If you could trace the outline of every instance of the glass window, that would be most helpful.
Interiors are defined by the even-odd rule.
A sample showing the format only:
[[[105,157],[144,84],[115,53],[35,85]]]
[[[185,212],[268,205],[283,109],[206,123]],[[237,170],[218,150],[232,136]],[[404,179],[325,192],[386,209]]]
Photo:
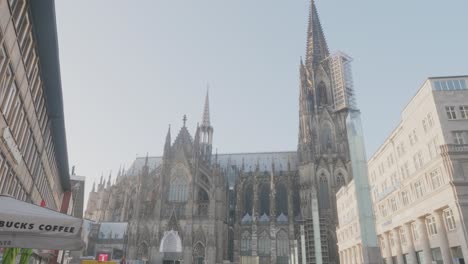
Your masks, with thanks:
[[[448,79],[447,84],[449,88],[449,90],[455,90],[455,87],[453,83],[453,80],[449,80]]]
[[[248,231],[244,231],[241,236],[241,252],[248,253],[251,251],[251,237],[249,232]]]
[[[440,81],[436,81],[434,82],[435,84],[435,90],[439,91],[443,90],[442,89]]]
[[[278,232],[276,238],[277,256],[281,256],[285,257],[289,256],[289,239],[287,233],[283,230],[282,230]]]
[[[453,132],[454,142],[454,143],[458,145],[462,145],[465,144],[464,140],[464,136],[462,131],[456,131],[458,132]]]
[[[431,251],[432,259],[432,263],[437,264],[443,264],[443,261],[441,252],[440,248],[432,248]]]
[[[401,194],[401,198],[404,206],[408,205],[409,203],[409,199],[408,192],[406,191],[402,191]]]
[[[456,117],[455,106],[447,106],[445,107],[447,115],[447,116],[449,120],[454,120],[458,117]]]
[[[443,90],[448,90],[448,87],[446,81],[441,81],[442,89]]]
[[[172,171],[171,175],[171,179],[172,178],[170,183],[169,190],[168,200],[174,202],[183,202],[187,201],[188,197],[188,191],[187,174],[186,170],[182,167],[178,166]]]
[[[270,255],[271,249],[270,241],[270,237],[268,233],[266,232],[264,232],[260,234],[259,241],[258,249],[259,251],[259,255]]]
[[[435,217],[431,215],[426,218],[426,222],[428,234],[432,236],[437,234],[437,229],[436,224]]]
[[[423,184],[421,180],[420,180],[416,182],[415,181],[414,186],[416,197],[417,198],[421,198],[424,194]]]
[[[467,89],[466,81],[463,79],[461,81],[460,79],[460,84],[462,89]]]
[[[465,106],[460,106],[459,109],[461,114],[461,118],[464,119],[468,119],[468,105],[463,105]]]
[[[443,211],[445,212],[444,213],[445,223],[448,231],[452,231],[456,229],[456,227],[455,218],[452,210],[451,209],[447,209]]]
[[[442,183],[441,182],[440,172],[439,169],[433,170],[435,171],[430,172],[430,176],[432,184],[434,189],[436,189],[441,186]]]

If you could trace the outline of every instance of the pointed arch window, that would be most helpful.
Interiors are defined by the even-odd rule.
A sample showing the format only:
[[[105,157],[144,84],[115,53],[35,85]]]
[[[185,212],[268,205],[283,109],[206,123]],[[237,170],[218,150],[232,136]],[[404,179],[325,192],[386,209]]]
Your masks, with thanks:
[[[342,173],[340,172],[338,172],[336,180],[337,189],[339,189],[343,186],[345,185],[345,179]]]
[[[205,262],[205,248],[201,242],[197,242],[193,249],[193,253],[194,263],[197,264],[204,264]]]
[[[284,184],[278,184],[276,187],[276,210],[277,216],[282,215],[280,214],[288,215],[288,199],[287,192],[286,188]]]
[[[276,238],[276,244],[277,256],[280,257],[288,257],[289,255],[289,239],[287,233],[283,230],[281,230],[277,233]]]
[[[253,188],[251,184],[249,184],[244,187],[243,195],[244,199],[243,207],[244,205],[244,215],[247,214],[252,215],[253,203]]]
[[[331,125],[327,122],[324,122],[320,130],[320,139],[321,147],[322,151],[333,148],[333,134]]]
[[[206,216],[208,215],[209,201],[209,197],[207,193],[204,189],[200,188],[199,188],[197,200],[197,215],[200,216]]]
[[[327,105],[328,103],[327,88],[324,82],[322,81],[321,80],[317,87],[318,93],[318,97],[319,105]]]
[[[319,207],[322,209],[327,209],[330,207],[329,200],[329,193],[328,180],[325,174],[326,173],[322,173],[319,178]]]
[[[244,231],[241,236],[241,255],[247,256],[251,254],[251,236],[249,232],[248,231]]]
[[[169,191],[168,200],[172,202],[183,202],[187,201],[188,197],[188,177],[187,173],[185,169],[181,167],[178,167],[173,171],[169,188]]]
[[[260,204],[260,215],[264,215],[265,213],[268,217],[270,214],[270,187],[266,184],[264,184],[260,186],[259,200]]]
[[[271,242],[269,234],[265,231],[261,233],[259,238],[258,251],[260,256],[270,255],[271,249]]]

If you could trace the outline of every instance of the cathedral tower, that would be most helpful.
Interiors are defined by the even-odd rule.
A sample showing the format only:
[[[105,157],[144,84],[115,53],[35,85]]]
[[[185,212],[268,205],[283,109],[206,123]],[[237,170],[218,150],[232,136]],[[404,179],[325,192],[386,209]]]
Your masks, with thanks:
[[[339,263],[339,259],[336,244],[336,228],[337,222],[336,199],[335,194],[341,186],[350,180],[349,154],[346,127],[346,119],[349,112],[347,107],[338,109],[335,105],[336,97],[335,91],[337,86],[334,81],[336,73],[332,67],[333,56],[330,56],[327,45],[314,0],[311,0],[307,36],[307,43],[305,64],[301,59],[300,66],[299,135],[298,149],[301,210],[301,220],[298,228],[301,234],[301,246],[305,249],[312,249],[301,253],[301,263]]]

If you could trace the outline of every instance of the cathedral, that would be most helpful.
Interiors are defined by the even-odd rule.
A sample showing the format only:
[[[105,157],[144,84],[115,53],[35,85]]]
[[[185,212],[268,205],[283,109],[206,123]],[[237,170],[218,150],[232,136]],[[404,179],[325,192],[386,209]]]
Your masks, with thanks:
[[[334,264],[339,263],[336,232],[337,221],[336,192],[352,178],[346,121],[351,111],[357,111],[354,96],[350,66],[351,59],[343,53],[330,54],[319,19],[315,3],[311,0],[307,36],[306,58],[300,62],[299,134],[297,151],[286,152],[221,154],[213,153],[212,146],[214,130],[210,121],[209,98],[207,93],[201,121],[194,130],[193,137],[186,125],[186,116],[177,132],[168,130],[162,157],[138,157],[129,169],[119,171],[115,183],[111,183],[110,175],[107,183],[101,176],[101,182],[91,190],[85,218],[103,222],[128,222],[126,253],[127,259],[137,259],[152,263],[204,263],[211,264],[230,263],[309,264],[313,263]]]

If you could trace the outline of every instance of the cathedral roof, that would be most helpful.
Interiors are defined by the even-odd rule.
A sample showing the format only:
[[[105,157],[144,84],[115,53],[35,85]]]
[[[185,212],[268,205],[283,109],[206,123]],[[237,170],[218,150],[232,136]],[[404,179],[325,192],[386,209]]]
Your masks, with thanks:
[[[234,153],[218,154],[217,157],[218,162],[221,168],[226,169],[234,167],[241,168],[244,163],[244,171],[249,172],[255,171],[257,165],[258,163],[260,171],[271,171],[272,163],[275,163],[275,170],[282,171],[288,171],[288,162],[290,165],[290,170],[297,170],[297,151],[283,151],[281,152],[268,152],[246,153]],[[137,175],[144,166],[146,157],[137,157],[127,172],[127,175]],[[148,166],[150,171],[154,170],[162,164],[162,157],[148,157]],[[217,158],[213,155],[212,159],[213,161]]]

